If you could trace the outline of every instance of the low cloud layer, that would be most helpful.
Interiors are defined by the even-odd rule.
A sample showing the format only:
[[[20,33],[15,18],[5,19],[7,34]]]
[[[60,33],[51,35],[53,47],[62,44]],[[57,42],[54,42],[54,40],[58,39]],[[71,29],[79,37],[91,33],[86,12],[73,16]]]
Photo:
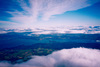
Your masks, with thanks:
[[[23,9],[23,11],[19,11],[19,9],[15,9],[15,11],[11,12],[12,11],[8,11],[6,12],[10,14],[14,17],[9,18],[10,20],[19,22],[28,23],[29,21],[29,23],[37,21],[39,19],[41,19],[45,21],[50,20],[48,19],[52,18],[52,16],[60,14],[63,14],[64,12],[77,10],[83,8],[93,5],[95,3],[100,1],[100,0],[91,0],[93,1],[89,0],[28,0],[27,2],[24,0],[18,0],[14,2],[19,4],[18,5]]]
[[[56,34],[57,33],[68,34],[72,33],[75,34],[79,33],[84,34],[100,34],[100,26],[74,26],[76,27],[72,26],[66,27],[62,26],[64,27],[52,27],[44,28],[46,27],[42,28],[33,28],[29,29],[31,28],[21,29],[6,29],[0,28],[0,34],[2,34],[12,32],[20,32],[18,33],[25,32],[33,32],[29,34],[31,36],[33,34]]]
[[[9,67],[17,67],[15,66],[20,67],[100,67],[100,58],[99,60],[100,54],[100,50],[95,49],[81,48],[73,48],[71,49],[65,49],[58,51],[56,51],[51,54],[47,56],[32,56],[34,57],[30,60],[26,62],[20,63],[22,64],[17,64],[13,65],[8,63],[9,62],[0,62],[0,66]]]

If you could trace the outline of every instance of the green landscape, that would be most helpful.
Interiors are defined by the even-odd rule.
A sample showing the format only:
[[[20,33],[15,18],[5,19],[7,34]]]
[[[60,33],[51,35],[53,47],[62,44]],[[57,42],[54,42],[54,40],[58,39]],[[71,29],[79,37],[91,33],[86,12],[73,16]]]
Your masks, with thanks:
[[[0,59],[1,61],[4,60],[10,61],[12,63],[19,63],[23,61],[25,62],[26,61],[32,58],[30,57],[33,55],[35,55],[42,56],[50,54],[55,50],[51,49],[39,48],[38,48],[36,49],[19,49],[21,50],[17,49],[8,49],[0,51]]]

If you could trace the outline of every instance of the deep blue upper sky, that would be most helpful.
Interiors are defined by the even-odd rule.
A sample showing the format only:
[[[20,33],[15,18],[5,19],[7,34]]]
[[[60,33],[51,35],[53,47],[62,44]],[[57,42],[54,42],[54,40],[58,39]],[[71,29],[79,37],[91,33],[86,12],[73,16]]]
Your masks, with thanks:
[[[38,1],[40,0],[15,0],[17,1],[13,0],[0,0],[0,26],[3,27],[29,27],[46,26],[61,26],[66,25],[64,26],[70,25],[68,26],[72,25],[71,26],[75,25],[79,26],[80,25],[100,25],[100,0],[92,0],[94,1],[88,0],[83,0],[81,1],[77,0],[77,2],[74,1],[76,0],[68,0],[70,1],[64,0],[44,0]]]

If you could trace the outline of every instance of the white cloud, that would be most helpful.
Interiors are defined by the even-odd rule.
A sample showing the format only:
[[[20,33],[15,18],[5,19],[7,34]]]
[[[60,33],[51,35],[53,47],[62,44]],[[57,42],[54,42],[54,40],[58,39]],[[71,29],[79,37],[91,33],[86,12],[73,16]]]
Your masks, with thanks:
[[[99,34],[100,32],[100,31],[92,31],[91,34]]]
[[[86,31],[84,30],[71,30],[70,33],[86,33]]]
[[[15,23],[7,21],[0,21],[0,23],[12,24],[18,24],[16,23]]]
[[[49,27],[47,28],[43,27],[39,28],[41,27],[37,28],[30,28],[29,31],[27,31],[28,28],[25,29],[25,28],[20,29],[22,28],[17,29],[13,29],[12,27],[13,31],[6,31],[8,30],[11,28],[8,29],[8,28],[4,30],[0,30],[0,32],[1,34],[11,32],[20,32],[18,33],[24,32],[33,32],[29,34],[31,35],[34,34],[56,34],[57,33],[68,34],[72,33],[75,34],[79,33],[80,34],[100,34],[100,27],[99,25],[96,29],[95,26],[92,26],[92,28],[89,28],[89,26],[81,26],[83,27],[77,26],[72,26],[66,27],[67,26],[63,27]]]
[[[0,62],[0,66],[3,67],[11,67],[13,65],[5,61],[2,62]]]
[[[9,32],[4,31],[0,31],[0,34],[4,34]]]
[[[58,51],[56,51],[49,55],[45,56],[32,56],[34,57],[30,60],[26,62],[20,63],[22,64],[17,64],[13,65],[9,64],[7,62],[2,62],[1,61],[0,66],[10,67],[10,66],[14,67],[18,66],[19,67],[24,67],[22,66],[27,67],[100,67],[100,58],[99,60],[100,54],[100,50],[95,49],[81,48],[74,48],[70,49],[65,49]],[[6,63],[6,66],[5,64]]]
[[[89,0],[28,0],[30,5],[29,5],[23,0],[17,0],[17,1],[22,9],[24,10],[22,11],[15,10],[14,12],[7,12],[13,15],[14,16],[9,19],[11,20],[19,22],[28,23],[29,23],[37,21],[40,16],[41,16],[41,19],[44,20],[49,20],[53,15],[62,14],[65,12],[70,11],[76,10],[86,7],[90,6],[95,3],[99,1],[100,1],[100,0],[91,0],[93,1]]]

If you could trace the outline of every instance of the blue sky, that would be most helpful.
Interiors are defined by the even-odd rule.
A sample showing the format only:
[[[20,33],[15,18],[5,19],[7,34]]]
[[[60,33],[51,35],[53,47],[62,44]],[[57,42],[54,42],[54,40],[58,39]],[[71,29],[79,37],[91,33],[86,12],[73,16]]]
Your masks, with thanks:
[[[82,25],[80,26],[89,25],[100,25],[100,0],[91,0],[93,1],[89,0],[0,0],[0,27],[4,27],[15,28],[21,27],[25,28],[38,27],[43,26],[45,27],[56,26],[54,27],[59,26],[78,26]]]

